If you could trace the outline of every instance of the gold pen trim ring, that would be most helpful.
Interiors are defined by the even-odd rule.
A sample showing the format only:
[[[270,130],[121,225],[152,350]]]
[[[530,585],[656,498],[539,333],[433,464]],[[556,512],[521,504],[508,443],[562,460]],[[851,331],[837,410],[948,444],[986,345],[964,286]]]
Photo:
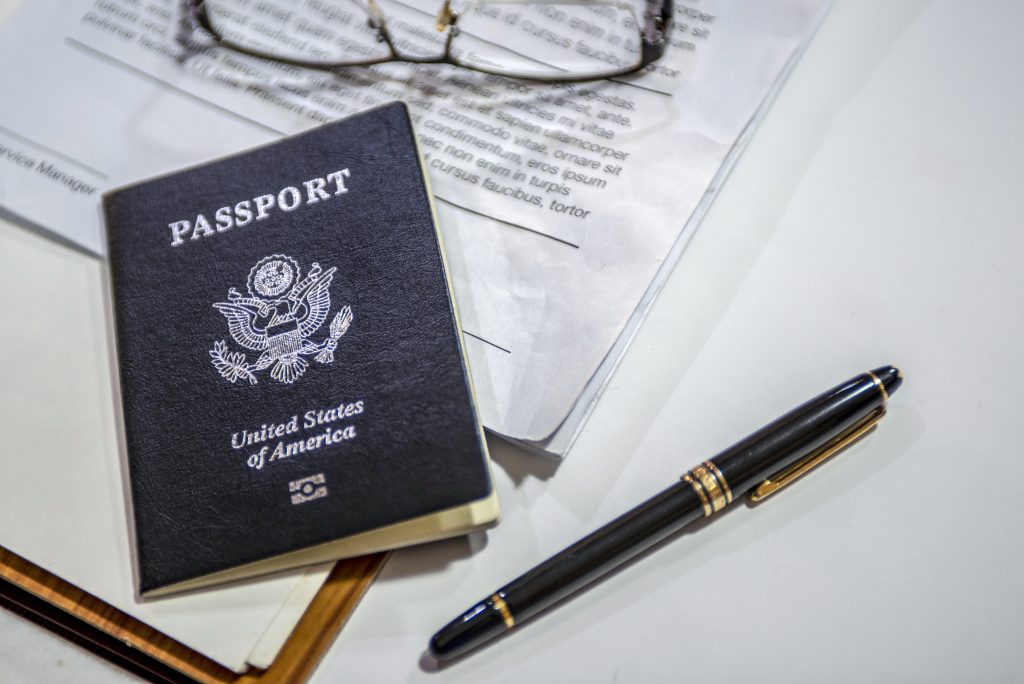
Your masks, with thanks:
[[[705,516],[710,516],[714,511],[702,485],[692,477],[691,472],[687,471],[682,477],[684,481],[690,484],[700,499],[704,510]]]
[[[714,477],[724,492],[726,504],[732,503],[733,499],[732,493],[724,476],[718,467],[712,461],[708,460],[703,464]]]
[[[867,371],[866,374],[871,378],[874,383],[878,388],[883,398],[883,402],[888,402],[889,398],[888,392],[885,388],[884,384],[877,375],[870,371]]]
[[[733,499],[732,493],[722,473],[712,461],[706,461],[701,465],[697,466],[683,475],[682,479],[690,484],[701,500],[706,517],[726,507]]]
[[[711,501],[712,507],[715,512],[725,507],[725,496],[723,491],[711,472],[703,465],[694,468],[690,471],[698,480],[707,492]]]
[[[490,596],[490,600],[501,616],[507,628],[510,629],[515,626],[515,619],[509,607],[503,598],[499,594],[495,593]]]

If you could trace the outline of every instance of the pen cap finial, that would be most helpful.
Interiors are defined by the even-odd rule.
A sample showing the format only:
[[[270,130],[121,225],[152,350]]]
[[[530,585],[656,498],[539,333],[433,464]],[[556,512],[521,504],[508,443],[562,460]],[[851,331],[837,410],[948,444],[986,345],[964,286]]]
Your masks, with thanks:
[[[449,623],[432,637],[429,643],[429,653],[437,661],[449,660],[464,654],[484,642],[506,631],[510,626],[495,604],[494,594]]]
[[[887,397],[891,397],[894,392],[902,385],[903,379],[903,374],[899,369],[890,365],[878,368],[871,371],[878,379],[881,383]]]

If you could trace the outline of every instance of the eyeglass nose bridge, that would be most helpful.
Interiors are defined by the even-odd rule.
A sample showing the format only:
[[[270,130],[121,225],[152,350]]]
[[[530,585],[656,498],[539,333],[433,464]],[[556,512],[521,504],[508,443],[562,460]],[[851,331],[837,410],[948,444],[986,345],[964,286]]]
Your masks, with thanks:
[[[425,57],[402,53],[395,44],[387,25],[387,19],[375,0],[367,0],[367,7],[369,11],[368,25],[377,31],[378,41],[383,42],[387,45],[391,58],[411,63],[427,64],[454,63],[451,57],[451,42],[458,32],[457,24],[458,14],[451,7],[451,0],[445,0],[436,17],[435,28],[439,33],[448,28],[448,34],[445,41],[443,52],[436,56]]]

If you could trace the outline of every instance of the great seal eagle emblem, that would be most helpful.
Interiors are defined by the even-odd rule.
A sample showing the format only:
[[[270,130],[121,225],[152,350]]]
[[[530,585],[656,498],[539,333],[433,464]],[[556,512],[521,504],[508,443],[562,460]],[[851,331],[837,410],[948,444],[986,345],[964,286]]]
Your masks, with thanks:
[[[248,296],[244,296],[233,287],[228,290],[228,301],[214,303],[213,307],[225,316],[232,339],[243,348],[261,353],[254,363],[249,363],[244,352],[230,351],[224,340],[217,341],[209,352],[213,364],[222,377],[232,383],[244,378],[251,384],[257,384],[256,373],[269,367],[271,379],[290,385],[301,377],[309,365],[304,356],[315,356],[316,361],[323,364],[332,364],[338,341],[348,330],[354,318],[350,305],[343,306],[332,319],[327,338],[318,343],[309,339],[327,319],[331,307],[330,286],[337,268],[322,269],[315,261],[304,278],[296,260],[286,255],[275,254],[263,258],[250,270],[247,281]]]

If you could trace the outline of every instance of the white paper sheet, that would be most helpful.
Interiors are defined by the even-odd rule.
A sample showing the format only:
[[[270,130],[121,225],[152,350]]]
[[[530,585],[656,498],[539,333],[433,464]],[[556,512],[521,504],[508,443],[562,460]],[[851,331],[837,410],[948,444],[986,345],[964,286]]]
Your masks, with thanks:
[[[824,1],[737,2],[703,1],[677,7],[669,53],[650,73],[621,80],[558,86],[532,86],[443,66],[391,65],[326,74],[268,65],[220,50],[196,51],[194,30],[185,28],[185,45],[175,40],[182,30],[179,4],[173,0],[137,4],[122,0],[36,1],[24,6],[0,31],[0,60],[20,66],[0,74],[0,89],[7,93],[0,108],[0,204],[21,217],[97,252],[103,247],[95,210],[101,190],[231,152],[393,99],[408,101],[434,186],[483,421],[490,430],[518,440],[540,443],[561,427],[584,391],[595,396],[595,373],[644,301],[662,266],[696,224],[688,223],[763,101],[812,31]],[[381,2],[393,24],[430,29],[436,3],[416,0],[414,5]],[[574,422],[588,413],[577,407]]]

